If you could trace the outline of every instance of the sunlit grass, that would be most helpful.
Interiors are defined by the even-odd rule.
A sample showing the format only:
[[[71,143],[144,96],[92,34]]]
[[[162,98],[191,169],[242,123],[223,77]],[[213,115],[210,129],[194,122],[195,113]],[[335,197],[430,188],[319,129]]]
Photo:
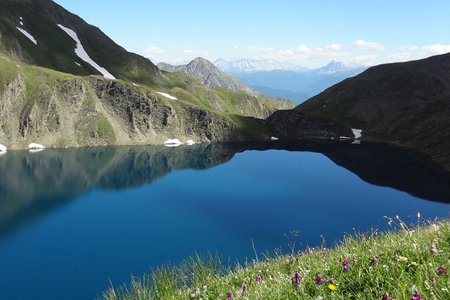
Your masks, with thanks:
[[[205,259],[195,257],[176,267],[158,269],[150,276],[139,279],[134,277],[129,287],[111,288],[102,295],[104,300],[123,299],[348,299],[450,299],[450,281],[447,271],[450,264],[450,222],[425,223],[418,217],[419,226],[409,227],[398,218],[387,219],[393,230],[384,233],[358,234],[346,236],[342,242],[333,249],[320,248],[308,249],[288,255],[280,255],[262,260],[256,260],[245,266],[225,267],[216,256]]]

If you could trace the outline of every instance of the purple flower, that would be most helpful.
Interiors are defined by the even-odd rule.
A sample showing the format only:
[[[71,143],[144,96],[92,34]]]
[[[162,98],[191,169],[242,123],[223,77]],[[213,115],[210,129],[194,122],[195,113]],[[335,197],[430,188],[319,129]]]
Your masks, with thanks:
[[[378,263],[379,262],[377,258],[372,258],[370,264],[372,266],[376,266]]]
[[[348,271],[349,273],[349,263],[348,259],[345,259],[342,265],[343,267],[343,271],[347,273]]]
[[[436,254],[438,251],[435,245],[433,244],[429,249],[432,254]]]
[[[442,275],[446,274],[446,270],[443,266],[439,266],[437,269],[437,271],[438,275]]]
[[[322,285],[324,281],[324,278],[322,276],[318,275],[315,280],[316,285]]]
[[[262,278],[259,274],[257,275],[256,275],[255,279],[257,283],[261,283],[262,279]]]
[[[383,296],[382,299],[383,300],[390,300],[391,299],[389,295],[390,294],[386,292]]]
[[[293,285],[298,288],[300,287],[301,279],[301,277],[299,273],[297,271],[291,279]]]
[[[423,300],[420,294],[416,291],[412,297],[411,296],[411,300]]]
[[[233,295],[232,291],[228,291],[230,292],[227,292],[227,300],[232,300],[233,299]]]
[[[243,283],[242,288],[243,294],[246,294],[247,290],[247,286],[246,283]]]

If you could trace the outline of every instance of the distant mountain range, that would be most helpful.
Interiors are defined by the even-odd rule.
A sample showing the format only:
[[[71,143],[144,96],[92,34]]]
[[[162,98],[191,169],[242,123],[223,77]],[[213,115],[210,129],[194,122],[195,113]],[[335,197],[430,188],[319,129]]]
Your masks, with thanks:
[[[309,69],[291,65],[284,65],[276,61],[259,60],[259,61],[242,59],[225,64],[223,60],[214,61],[216,65],[225,71],[230,72],[256,91],[275,97],[290,99],[296,103],[300,103],[323,91],[333,85],[347,78],[357,75],[367,68],[362,66],[354,67],[349,67],[341,62],[332,61],[327,65],[323,67],[315,69]]]
[[[218,67],[223,71],[229,73],[259,72],[260,71],[284,70],[299,71],[304,71],[308,70],[308,68],[290,63],[286,62],[282,62],[274,59],[263,59],[259,60],[255,59],[242,59],[230,60],[218,59],[214,61],[214,65]]]

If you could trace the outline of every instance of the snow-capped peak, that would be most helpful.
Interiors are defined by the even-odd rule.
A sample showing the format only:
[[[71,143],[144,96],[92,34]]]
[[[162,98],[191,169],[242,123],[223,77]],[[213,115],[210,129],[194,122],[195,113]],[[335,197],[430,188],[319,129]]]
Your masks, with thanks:
[[[346,71],[350,70],[349,69],[344,63],[337,61],[335,61],[333,60],[325,66],[319,69],[319,73],[322,74],[334,74]]]

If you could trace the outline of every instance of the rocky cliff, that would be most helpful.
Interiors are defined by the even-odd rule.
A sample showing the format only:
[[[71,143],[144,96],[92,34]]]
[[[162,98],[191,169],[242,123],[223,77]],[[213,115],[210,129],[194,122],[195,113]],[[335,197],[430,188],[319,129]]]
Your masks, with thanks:
[[[235,99],[235,109],[243,108],[241,116],[236,110],[221,112],[203,105],[199,99],[208,91],[206,87],[186,84],[185,89],[173,85],[173,94],[179,97],[174,101],[158,92],[163,90],[170,92],[167,85],[152,88],[116,80],[111,80],[98,76],[79,77],[27,65],[16,65],[14,61],[4,57],[0,57],[0,132],[0,143],[4,144],[10,149],[25,148],[30,142],[37,142],[50,147],[72,147],[79,146],[139,144],[162,144],[166,139],[177,138],[183,141],[190,139],[200,142],[218,142],[237,141],[247,139],[268,138],[261,120],[241,117],[247,114],[252,115],[267,116],[272,109],[246,99]],[[225,107],[230,104],[215,93],[217,103]]]

